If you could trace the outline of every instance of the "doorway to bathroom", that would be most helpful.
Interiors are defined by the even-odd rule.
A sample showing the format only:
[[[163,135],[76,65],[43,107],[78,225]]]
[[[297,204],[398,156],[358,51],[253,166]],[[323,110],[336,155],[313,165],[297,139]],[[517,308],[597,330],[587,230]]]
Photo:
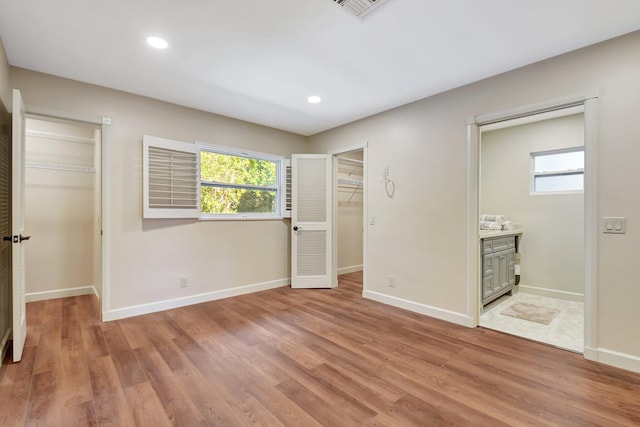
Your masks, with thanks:
[[[494,220],[480,222],[480,306],[479,325],[582,353],[584,348],[585,242],[584,188],[585,176],[585,128],[584,105],[570,107],[480,126],[479,179],[478,205],[480,214]],[[493,272],[501,266],[491,266],[492,259],[485,255],[484,247],[502,240],[513,247],[512,253],[505,252],[504,272],[508,285],[493,298],[485,288],[493,285]]]

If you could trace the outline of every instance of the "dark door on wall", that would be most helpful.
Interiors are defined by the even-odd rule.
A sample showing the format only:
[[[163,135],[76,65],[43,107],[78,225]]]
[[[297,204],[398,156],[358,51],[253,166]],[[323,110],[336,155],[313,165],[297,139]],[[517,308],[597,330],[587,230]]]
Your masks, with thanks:
[[[0,356],[4,357],[11,330],[11,313],[12,301],[11,297],[12,275],[11,269],[12,261],[12,244],[10,236],[12,235],[11,220],[12,211],[11,200],[11,191],[12,187],[11,180],[11,149],[12,145],[11,130],[12,125],[11,116],[0,101],[0,340]],[[4,236],[9,236],[9,240],[4,240]]]

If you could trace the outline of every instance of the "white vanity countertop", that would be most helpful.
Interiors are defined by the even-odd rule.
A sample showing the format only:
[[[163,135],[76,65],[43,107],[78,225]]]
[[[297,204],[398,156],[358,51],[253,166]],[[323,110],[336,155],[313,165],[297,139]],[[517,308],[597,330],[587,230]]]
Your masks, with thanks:
[[[522,234],[523,230],[523,226],[515,223],[514,229],[510,230],[480,230],[479,235],[481,239],[488,238],[499,237],[503,237],[517,235]]]

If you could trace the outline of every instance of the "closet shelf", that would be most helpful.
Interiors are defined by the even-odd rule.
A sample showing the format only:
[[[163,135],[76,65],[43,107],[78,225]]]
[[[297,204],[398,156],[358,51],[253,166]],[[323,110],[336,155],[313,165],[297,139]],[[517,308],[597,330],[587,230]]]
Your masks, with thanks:
[[[61,164],[50,163],[30,162],[25,162],[25,166],[28,168],[39,169],[44,169],[65,171],[78,172],[91,173],[95,173],[95,168],[93,167],[77,165]]]
[[[45,139],[62,141],[67,142],[72,142],[77,143],[95,145],[95,139],[91,138],[81,137],[72,135],[68,135],[50,132],[27,129],[24,134],[27,136]]]

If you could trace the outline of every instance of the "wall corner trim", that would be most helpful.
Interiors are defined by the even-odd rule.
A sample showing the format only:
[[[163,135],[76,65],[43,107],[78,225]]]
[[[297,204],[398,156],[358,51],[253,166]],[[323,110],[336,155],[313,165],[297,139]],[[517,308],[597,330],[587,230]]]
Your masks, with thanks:
[[[105,322],[141,315],[207,302],[261,291],[290,285],[290,278],[285,278],[276,280],[231,288],[177,298],[142,304],[104,311],[102,318]]]
[[[463,314],[404,299],[377,292],[373,291],[363,291],[363,297],[369,299],[389,305],[407,310],[456,324],[471,328],[475,327],[474,323],[472,318]]]

